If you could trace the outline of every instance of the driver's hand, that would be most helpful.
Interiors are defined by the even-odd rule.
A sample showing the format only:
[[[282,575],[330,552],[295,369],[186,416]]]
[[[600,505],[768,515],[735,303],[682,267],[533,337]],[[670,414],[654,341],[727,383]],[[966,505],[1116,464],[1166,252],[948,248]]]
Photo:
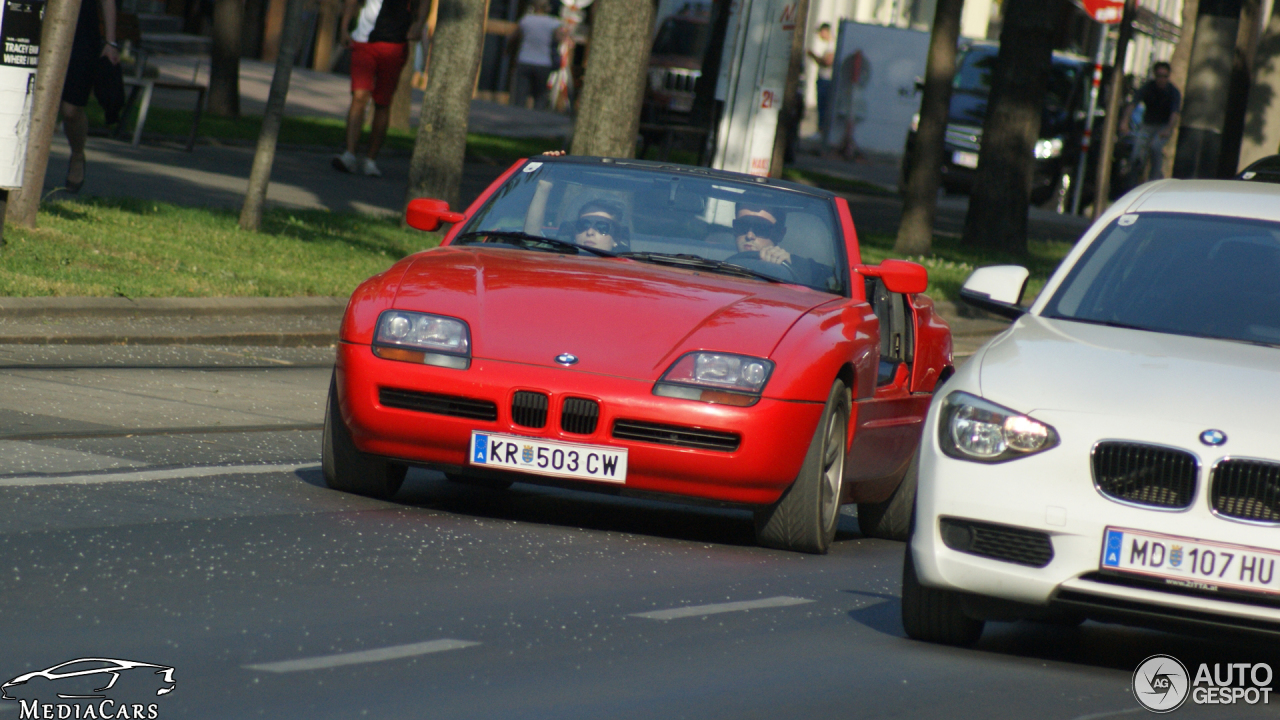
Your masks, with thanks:
[[[774,264],[789,264],[791,257],[789,252],[775,245],[764,249],[759,252],[760,258],[765,261]]]

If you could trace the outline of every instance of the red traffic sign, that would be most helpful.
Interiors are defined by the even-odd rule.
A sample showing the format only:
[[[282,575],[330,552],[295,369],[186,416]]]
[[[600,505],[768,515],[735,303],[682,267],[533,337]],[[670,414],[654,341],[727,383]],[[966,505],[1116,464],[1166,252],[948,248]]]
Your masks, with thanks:
[[[1107,24],[1116,24],[1121,22],[1125,5],[1124,0],[1078,0],[1090,17],[1096,22]]]

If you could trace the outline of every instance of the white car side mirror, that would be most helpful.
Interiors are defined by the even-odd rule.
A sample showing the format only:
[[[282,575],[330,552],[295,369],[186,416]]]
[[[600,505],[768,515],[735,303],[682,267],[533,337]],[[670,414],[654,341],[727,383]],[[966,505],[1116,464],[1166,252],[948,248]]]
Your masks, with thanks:
[[[960,292],[960,298],[969,304],[989,312],[1011,319],[1015,319],[1024,313],[1025,309],[1020,304],[1030,272],[1025,267],[1010,265],[1002,265],[979,268],[973,272],[963,285]]]

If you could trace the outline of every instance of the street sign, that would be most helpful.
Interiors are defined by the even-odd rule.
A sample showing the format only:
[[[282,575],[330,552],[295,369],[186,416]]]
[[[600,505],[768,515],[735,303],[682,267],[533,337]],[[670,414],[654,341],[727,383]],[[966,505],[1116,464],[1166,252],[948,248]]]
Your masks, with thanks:
[[[1124,0],[1077,0],[1094,21],[1105,24],[1116,24],[1121,22],[1125,5]]]

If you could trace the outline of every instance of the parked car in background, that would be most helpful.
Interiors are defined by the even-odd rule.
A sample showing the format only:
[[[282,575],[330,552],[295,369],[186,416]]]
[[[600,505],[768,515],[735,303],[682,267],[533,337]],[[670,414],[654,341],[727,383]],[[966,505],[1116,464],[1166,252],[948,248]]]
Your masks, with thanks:
[[[408,206],[408,224],[426,231],[454,223],[440,246],[405,258],[354,291],[342,324],[323,437],[323,475],[331,488],[382,498],[395,496],[410,465],[438,469],[457,482],[504,488],[514,482],[536,482],[611,493],[696,501],[753,510],[760,544],[797,551],[824,553],[834,538],[840,504],[857,502],[863,533],[905,539],[913,497],[897,489],[917,444],[931,392],[953,369],[950,331],[926,295],[927,271],[917,264],[896,260],[864,265],[848,203],[833,193],[787,182],[675,164],[606,158],[546,157],[518,161],[463,214],[437,200],[417,199]]]
[[[1031,199],[1034,204],[1050,203],[1060,208],[1067,206],[1079,162],[1081,142],[1087,108],[1092,63],[1086,58],[1055,51],[1052,60],[1052,71],[1045,101],[1039,138],[1034,149],[1035,167]],[[993,70],[999,50],[998,43],[967,41],[960,48],[950,104],[942,170],[942,188],[949,193],[968,193],[976,173]],[[902,164],[902,188],[912,163],[917,128],[913,123],[906,140]]]
[[[685,123],[694,105],[696,84],[701,75],[701,67],[711,33],[711,5],[691,3],[677,13],[662,20],[655,33],[650,55],[647,87],[641,116],[646,123]]]
[[[913,536],[906,551],[902,597],[903,626],[913,639],[964,645],[977,641],[987,620],[1088,618],[1130,624],[1280,632],[1280,421],[1275,410],[1280,384],[1280,189],[1272,183],[1162,180],[1133,190],[1109,209],[1078,242],[1029,309],[1018,305],[1028,271],[1012,266],[980,268],[965,284],[960,295],[974,305],[1017,320],[970,358],[939,391],[929,411],[918,459],[906,482],[919,483]]]

